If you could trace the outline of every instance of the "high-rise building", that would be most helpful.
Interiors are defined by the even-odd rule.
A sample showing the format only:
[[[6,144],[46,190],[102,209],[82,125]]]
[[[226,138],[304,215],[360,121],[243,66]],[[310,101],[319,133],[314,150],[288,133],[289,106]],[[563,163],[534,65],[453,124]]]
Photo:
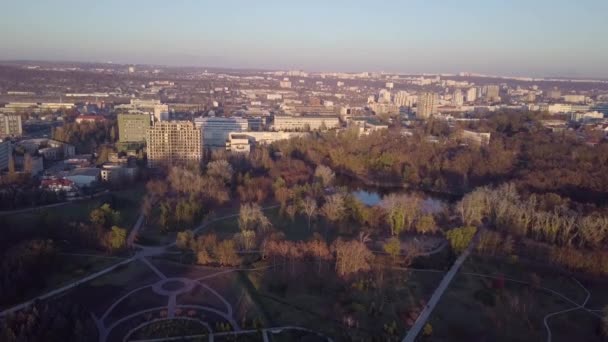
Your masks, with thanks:
[[[150,127],[151,123],[151,116],[147,114],[117,114],[118,124],[119,142],[146,142],[146,135],[147,131]]]
[[[476,101],[477,97],[477,89],[474,87],[472,87],[468,89],[466,93],[466,102],[467,102],[471,103]]]
[[[225,148],[229,132],[239,132],[248,130],[249,124],[247,119],[239,117],[199,117],[194,120],[195,126],[202,131],[203,139],[203,144],[205,148],[213,148],[218,147]]]
[[[486,100],[491,101],[499,101],[500,99],[500,89],[498,85],[487,85],[485,89],[485,96]]]
[[[453,95],[452,102],[453,105],[456,106],[460,107],[461,106],[464,104],[464,97],[462,92],[460,89],[456,89]]]
[[[561,91],[558,89],[555,88],[550,90],[547,93],[547,97],[551,99],[557,100],[561,99]]]
[[[430,117],[435,114],[437,109],[438,97],[436,93],[428,92],[424,92],[426,93],[422,93],[418,96],[417,109],[416,116],[419,118],[426,119]]]
[[[156,123],[148,129],[147,136],[147,149],[148,165],[151,167],[191,162],[200,162],[203,156],[202,129],[197,129],[193,122],[187,121],[161,121]]]
[[[4,141],[0,140],[0,171],[2,171],[8,169],[10,159],[12,154],[11,147],[11,142],[7,140]]]
[[[410,94],[406,91],[400,91],[395,94],[394,99],[394,103],[399,106],[402,107],[411,107],[416,103],[417,97],[416,95],[412,95]]]
[[[9,137],[17,137],[22,135],[22,123],[20,115],[14,115],[0,114],[0,138]]]

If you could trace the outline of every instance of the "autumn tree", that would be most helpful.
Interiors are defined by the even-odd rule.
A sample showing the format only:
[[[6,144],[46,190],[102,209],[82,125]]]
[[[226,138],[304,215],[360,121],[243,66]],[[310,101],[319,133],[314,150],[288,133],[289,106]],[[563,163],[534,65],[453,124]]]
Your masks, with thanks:
[[[461,227],[450,230],[446,233],[446,237],[455,253],[459,254],[463,252],[467,248],[476,232],[477,232],[477,228],[472,226],[467,226],[465,227]]]
[[[373,253],[369,250],[365,244],[357,240],[346,241],[339,238],[332,246],[336,256],[336,271],[340,277],[346,277],[360,272],[364,272],[371,269],[371,263],[374,257]]]
[[[124,249],[126,245],[127,232],[126,229],[121,228],[117,226],[113,226],[108,234],[109,234],[109,246],[112,251],[116,251]]]
[[[185,230],[187,231],[178,232],[177,234],[176,241],[176,246],[181,249],[187,249],[191,248],[194,244],[194,235],[193,231],[189,230]]]
[[[437,227],[433,216],[429,214],[427,214],[419,217],[416,222],[415,226],[416,230],[416,232],[423,234],[428,234],[433,233],[437,231]]]
[[[401,244],[398,238],[394,237],[391,237],[383,246],[383,250],[392,257],[393,261],[394,262],[395,262],[397,257],[400,253],[401,249]]]
[[[321,211],[328,221],[332,222],[336,222],[343,218],[345,208],[344,205],[344,196],[338,193],[326,196],[325,197],[325,202],[322,207]]]
[[[391,229],[391,235],[396,235],[405,230],[409,230],[413,228],[413,224],[420,213],[420,199],[415,196],[400,194],[389,194],[382,199],[380,206],[384,211],[386,216],[386,220]]]
[[[236,251],[236,246],[234,241],[230,240],[224,240],[218,244],[215,250],[217,261],[221,266],[235,266],[239,265],[241,261]]]
[[[242,231],[249,230],[258,231],[256,232],[262,233],[266,231],[271,228],[272,224],[264,214],[259,204],[255,203],[246,203],[241,205],[239,212],[239,217],[238,219],[239,227]]]

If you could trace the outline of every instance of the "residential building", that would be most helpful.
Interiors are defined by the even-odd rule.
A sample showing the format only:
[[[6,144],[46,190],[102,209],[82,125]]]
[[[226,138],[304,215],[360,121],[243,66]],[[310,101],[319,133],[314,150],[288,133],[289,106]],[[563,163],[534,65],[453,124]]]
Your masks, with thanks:
[[[274,116],[274,121],[272,127],[275,131],[298,131],[321,130],[338,128],[340,125],[339,117],[335,116],[279,116]]]
[[[290,82],[289,79],[285,78],[284,80],[280,81],[280,88],[291,88],[292,86],[291,80]]]
[[[219,147],[224,148],[230,132],[234,132],[247,131],[249,126],[248,120],[240,117],[199,117],[194,120],[195,127],[202,131],[203,139],[203,146],[206,148],[215,148]]]
[[[433,115],[437,113],[438,96],[436,93],[426,92],[419,95],[418,98],[416,117],[423,119],[428,119]]]
[[[17,137],[21,136],[23,132],[22,129],[22,121],[20,115],[14,115],[0,114],[0,138],[11,137]]]
[[[400,91],[395,94],[394,98],[394,102],[397,106],[402,107],[413,107],[414,103],[415,105],[417,101],[417,96],[415,95],[411,95],[406,91]]]
[[[472,87],[468,89],[466,93],[466,102],[467,102],[471,103],[476,101],[477,97],[477,89],[474,87]]]
[[[11,142],[7,140],[0,140],[0,172],[8,169],[10,158],[12,157],[12,153]]]
[[[128,142],[146,142],[146,131],[150,128],[151,122],[151,116],[147,114],[117,114],[118,125],[119,141],[123,143]]]
[[[153,167],[165,164],[169,164],[191,162],[200,162],[203,154],[203,143],[202,130],[197,128],[193,122],[187,121],[160,121],[151,126],[147,133],[147,148],[148,166]]]
[[[485,88],[485,97],[487,101],[494,102],[500,101],[500,89],[498,85],[487,85]]]
[[[455,106],[459,107],[463,105],[464,103],[464,97],[462,92],[460,89],[456,89],[454,92],[452,100],[452,104]]]

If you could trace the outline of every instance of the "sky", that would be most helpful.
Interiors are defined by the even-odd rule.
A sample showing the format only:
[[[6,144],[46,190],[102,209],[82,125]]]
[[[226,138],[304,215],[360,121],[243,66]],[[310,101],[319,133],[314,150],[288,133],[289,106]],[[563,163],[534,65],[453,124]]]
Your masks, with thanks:
[[[379,71],[409,73],[454,73],[464,71],[497,75],[585,77],[608,78],[608,0],[367,0],[281,0],[119,0],[34,0],[30,1],[0,0],[0,60],[19,59],[38,60],[85,61],[184,66],[277,69],[298,69],[310,71]]]

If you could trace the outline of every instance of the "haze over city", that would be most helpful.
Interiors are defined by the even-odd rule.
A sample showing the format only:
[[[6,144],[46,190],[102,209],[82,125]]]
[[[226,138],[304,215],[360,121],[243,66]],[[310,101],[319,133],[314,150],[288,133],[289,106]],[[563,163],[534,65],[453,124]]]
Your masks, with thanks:
[[[456,73],[462,71],[498,75],[608,78],[608,46],[603,44],[608,27],[605,15],[608,11],[608,2],[601,0],[484,1],[480,0],[452,1],[281,1],[116,1],[93,2],[60,0],[39,2],[19,1],[6,2],[0,15],[0,59],[13,59],[112,62],[121,63],[268,69],[301,69],[309,71],[380,71],[410,73]]]
[[[0,12],[0,342],[158,342],[165,341],[338,342],[565,341],[608,342],[608,90],[607,1],[490,0],[360,1],[225,1],[59,0],[55,1],[5,1]]]

